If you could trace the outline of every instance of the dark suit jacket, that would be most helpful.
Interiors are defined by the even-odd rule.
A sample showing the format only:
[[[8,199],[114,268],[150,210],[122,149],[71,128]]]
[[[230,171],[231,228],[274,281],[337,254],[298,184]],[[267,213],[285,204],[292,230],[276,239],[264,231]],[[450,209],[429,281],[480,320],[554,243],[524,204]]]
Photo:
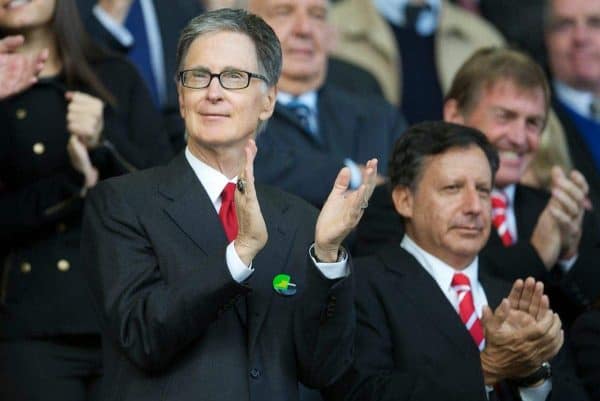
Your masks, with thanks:
[[[569,153],[576,169],[578,169],[585,177],[589,185],[589,194],[594,210],[595,216],[600,225],[600,172],[596,166],[587,144],[579,132],[577,127],[562,104],[554,98],[553,107],[563,127],[567,141]]]
[[[0,338],[30,338],[65,335],[98,333],[99,327],[91,307],[85,287],[83,273],[86,261],[80,258],[79,247],[84,200],[81,193],[85,178],[71,166],[66,148],[69,137],[66,125],[67,104],[64,91],[77,90],[94,94],[91,88],[81,85],[68,88],[63,76],[43,79],[22,93],[0,102],[0,184],[0,264]],[[91,65],[101,81],[117,100],[115,105],[105,104],[104,113],[103,144],[90,152],[90,157],[102,179],[126,173],[135,168],[147,168],[167,161],[172,157],[167,138],[159,128],[162,122],[160,115],[152,113],[153,107],[145,86],[132,66],[120,57],[109,57]],[[43,145],[41,155],[31,151],[34,143]]]
[[[214,207],[184,156],[180,154],[168,166],[101,183],[91,194],[85,216],[82,245],[83,257],[91,262],[87,274],[94,300],[102,319],[105,344],[105,400],[112,400],[280,400],[298,400],[298,379],[310,387],[320,387],[331,382],[349,364],[354,326],[354,313],[352,303],[352,279],[326,280],[308,258],[308,248],[314,237],[315,210],[303,201],[274,189],[262,186],[256,189],[269,234],[269,242],[253,261],[254,273],[246,284],[239,284],[232,279],[225,262],[226,238]],[[273,277],[286,272],[297,285],[298,294],[287,297],[276,294],[272,288]]]
[[[348,157],[357,163],[363,163],[376,156],[379,160],[379,169],[385,173],[388,158],[395,140],[402,132],[405,127],[404,121],[395,108],[379,97],[359,96],[345,91],[328,83],[318,91],[319,136],[324,140],[320,144],[311,134],[304,129],[295,115],[284,107],[278,104],[264,132],[258,134],[257,143],[260,150],[255,161],[255,173],[257,181],[278,187],[301,197],[319,208],[327,197],[337,174],[344,165],[343,160]]]
[[[591,302],[600,295],[600,270],[596,268],[600,255],[600,229],[590,213],[586,214],[583,226],[583,235],[580,245],[578,259],[568,274],[562,274],[559,267],[555,266],[550,274],[529,241],[539,217],[549,200],[549,194],[543,191],[517,184],[514,203],[517,224],[518,242],[509,248],[503,246],[496,230],[492,229],[489,240],[479,255],[485,262],[481,267],[492,275],[511,282],[519,278],[533,277],[544,282],[550,298],[552,308],[559,313],[564,325],[568,326],[579,313],[588,308]],[[401,240],[404,232],[401,220],[394,209],[389,191],[384,186],[376,189],[370,201],[370,205],[358,226],[355,250],[354,254],[366,255],[373,254],[385,244],[398,244]]]
[[[399,246],[384,247],[376,256],[356,260],[355,267],[357,288],[356,301],[358,324],[357,328],[355,362],[353,367],[339,383],[325,391],[331,400],[487,400],[485,390],[479,351],[456,311],[448,301],[433,278],[423,268],[414,257]],[[552,362],[554,368],[552,400],[567,400],[586,399],[578,382],[569,369],[561,361]],[[510,285],[487,275],[480,270],[479,279],[485,290],[490,307],[496,307],[510,291]],[[514,386],[503,382],[500,388],[502,400],[519,399]]]
[[[600,270],[596,267],[600,258],[600,236],[598,228],[591,214],[586,214],[583,226],[583,235],[580,245],[578,258],[568,274],[562,274],[556,265],[549,274],[529,241],[538,219],[549,200],[549,196],[546,192],[518,184],[515,194],[514,207],[517,224],[518,242],[512,246],[507,248],[502,245],[496,230],[491,230],[490,238],[480,254],[481,258],[486,262],[483,266],[493,275],[511,282],[518,278],[532,276],[546,284],[546,292],[549,294],[552,308],[559,313],[564,325],[568,327],[575,317],[589,306],[594,299],[600,295]]]
[[[600,399],[600,310],[594,309],[581,315],[574,323],[571,332],[571,343],[573,347],[577,372],[579,376],[582,380],[590,395],[592,400],[596,401]]]
[[[185,146],[184,125],[179,113],[178,100],[176,86],[173,81],[176,75],[176,50],[181,30],[185,27],[190,19],[202,13],[203,9],[197,0],[153,0],[162,41],[167,95],[166,103],[163,108],[166,128],[174,148],[177,152]],[[129,49],[121,45],[119,41],[99,22],[92,12],[92,8],[96,4],[96,0],[77,0],[84,24],[87,30],[97,42],[110,49],[126,55]]]

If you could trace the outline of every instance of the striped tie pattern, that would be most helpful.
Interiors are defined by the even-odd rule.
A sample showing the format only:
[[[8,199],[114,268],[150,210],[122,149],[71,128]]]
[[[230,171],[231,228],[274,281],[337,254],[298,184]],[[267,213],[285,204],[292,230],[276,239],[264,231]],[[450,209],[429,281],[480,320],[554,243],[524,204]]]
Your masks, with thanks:
[[[513,239],[508,227],[506,215],[507,205],[507,197],[503,192],[497,191],[493,191],[491,196],[492,208],[492,223],[496,230],[504,246],[507,247],[514,243]]]
[[[469,278],[465,274],[459,273],[455,273],[451,283],[452,288],[457,292],[458,298],[458,312],[461,319],[474,341],[480,351],[484,350],[485,344],[485,340],[482,325],[475,311]]]

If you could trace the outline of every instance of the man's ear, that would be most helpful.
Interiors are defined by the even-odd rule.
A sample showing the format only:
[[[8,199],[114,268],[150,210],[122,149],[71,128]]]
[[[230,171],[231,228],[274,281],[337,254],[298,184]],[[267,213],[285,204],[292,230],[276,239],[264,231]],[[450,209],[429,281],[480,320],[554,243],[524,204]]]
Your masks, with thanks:
[[[458,102],[454,99],[448,99],[444,104],[443,111],[443,115],[444,121],[463,125],[465,124],[465,120],[462,112],[459,107]]]
[[[395,209],[402,217],[407,218],[412,218],[413,214],[414,197],[412,191],[407,187],[398,186],[393,189],[392,194],[392,199]]]
[[[259,115],[259,119],[262,121],[269,119],[273,113],[276,102],[277,96],[277,86],[267,88],[263,101],[262,109]]]
[[[182,85],[178,83],[177,85],[178,101],[180,114],[183,119],[185,119],[184,97],[183,93],[183,90]]]

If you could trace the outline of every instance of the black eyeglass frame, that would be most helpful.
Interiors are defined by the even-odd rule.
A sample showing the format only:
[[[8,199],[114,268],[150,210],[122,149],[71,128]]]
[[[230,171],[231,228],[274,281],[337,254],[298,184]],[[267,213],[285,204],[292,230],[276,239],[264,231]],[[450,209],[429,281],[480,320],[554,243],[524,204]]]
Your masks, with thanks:
[[[250,84],[252,78],[260,79],[266,83],[269,83],[266,77],[262,75],[243,70],[225,70],[218,73],[213,73],[200,69],[194,68],[196,69],[189,69],[183,70],[178,72],[178,78],[180,83],[185,87],[192,89],[203,89],[207,88],[215,77],[218,78],[219,83],[223,89],[232,90],[239,90],[247,88]],[[205,72],[209,75],[209,79],[206,85],[201,87],[188,86],[184,81],[184,74],[191,71],[200,71]],[[236,72],[247,74],[247,81],[245,86],[232,88],[225,86],[222,81],[222,75],[227,73],[231,73]]]

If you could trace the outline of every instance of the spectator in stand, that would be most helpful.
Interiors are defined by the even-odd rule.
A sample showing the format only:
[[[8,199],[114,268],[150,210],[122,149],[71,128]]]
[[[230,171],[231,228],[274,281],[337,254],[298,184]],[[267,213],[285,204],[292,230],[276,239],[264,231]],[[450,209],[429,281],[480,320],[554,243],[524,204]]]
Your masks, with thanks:
[[[0,101],[0,183],[0,256],[2,260],[0,294],[0,397],[3,401],[32,400],[96,400],[102,369],[99,323],[91,306],[83,273],[87,261],[80,259],[79,248],[82,208],[88,191],[101,179],[164,162],[171,156],[167,136],[159,129],[163,121],[154,110],[145,85],[133,67],[119,57],[106,54],[92,44],[83,29],[73,0],[4,1],[0,18],[0,35],[21,35],[18,39],[7,39],[19,45],[10,55],[9,63],[20,57],[29,68],[30,79],[11,89],[12,96]]]

